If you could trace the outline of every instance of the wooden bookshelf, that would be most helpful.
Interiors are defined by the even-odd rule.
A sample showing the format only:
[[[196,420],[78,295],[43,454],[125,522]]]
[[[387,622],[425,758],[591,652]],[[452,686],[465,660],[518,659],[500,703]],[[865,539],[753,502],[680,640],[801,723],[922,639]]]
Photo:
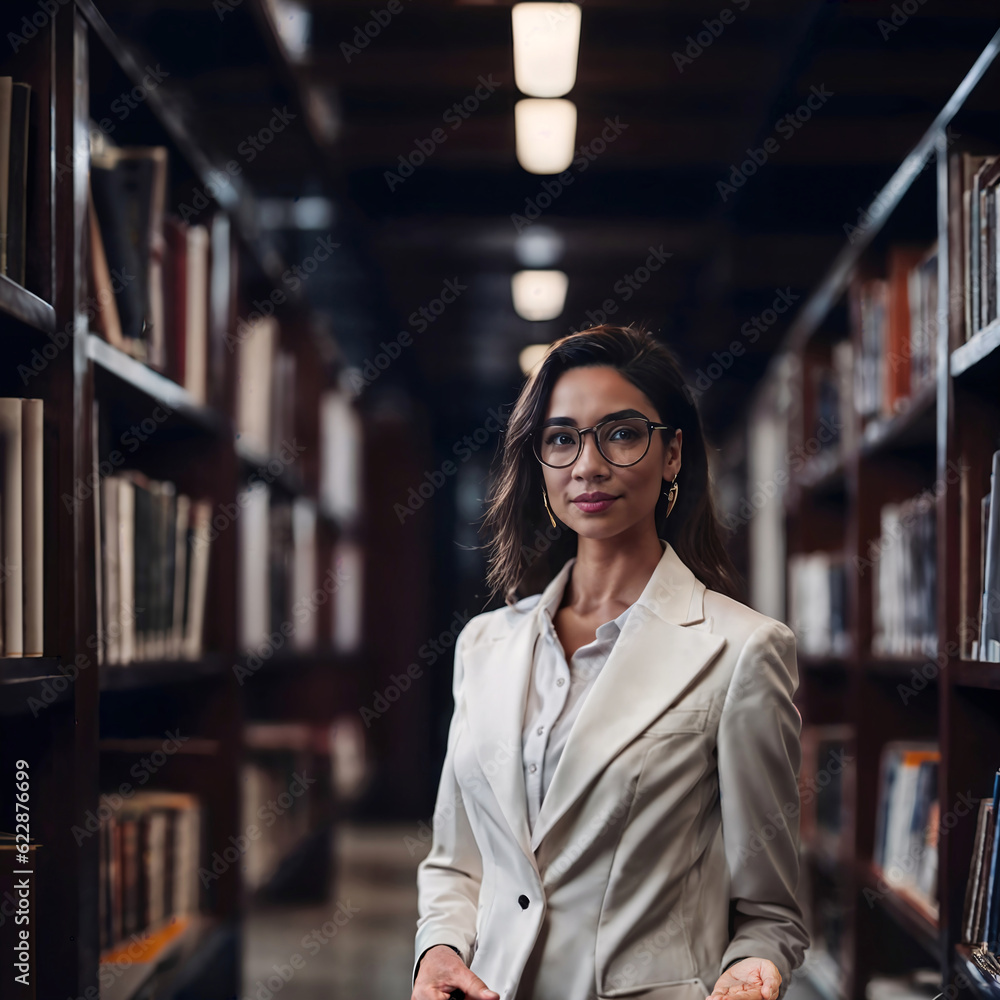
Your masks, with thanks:
[[[859,314],[850,307],[861,281],[889,275],[887,264],[894,247],[937,244],[937,330],[933,378],[920,386],[890,415],[865,417],[857,407],[855,371],[850,382],[851,411],[843,422],[841,443],[812,456],[791,473],[774,509],[757,513],[781,529],[785,550],[777,556],[750,534],[750,554],[786,582],[755,597],[776,614],[789,591],[786,563],[795,555],[821,552],[845,560],[847,585],[846,616],[851,650],[845,655],[800,652],[799,704],[804,726],[852,726],[854,774],[845,794],[841,855],[855,860],[832,879],[829,860],[805,844],[802,867],[810,922],[819,927],[821,909],[841,899],[843,927],[839,954],[832,956],[817,942],[823,994],[833,1000],[862,1000],[870,976],[901,974],[919,965],[940,969],[943,990],[961,970],[985,997],[997,995],[997,984],[976,976],[969,948],[961,943],[962,914],[975,828],[975,810],[956,810],[938,833],[937,916],[917,897],[887,884],[873,864],[881,753],[889,741],[929,740],[940,745],[937,796],[943,818],[963,793],[975,799],[991,796],[993,773],[1000,764],[1000,664],[970,660],[968,622],[978,616],[979,500],[989,489],[990,458],[1000,443],[1000,319],[965,340],[964,291],[956,266],[953,167],[955,152],[994,153],[1000,146],[1000,108],[994,98],[1000,81],[1000,31],[985,46],[968,75],[869,207],[870,224],[846,243],[798,314],[759,388],[753,411],[791,449],[815,434],[817,371],[830,363],[832,344],[852,339],[857,363]],[[876,570],[871,564],[871,544],[880,540],[880,509],[924,493],[934,493],[936,651],[880,656],[874,647]],[[752,437],[734,455],[781,454],[783,450],[756,449]],[[817,886],[827,894],[821,904],[811,897]],[[949,127],[963,139],[952,149]]]
[[[176,484],[178,492],[210,501],[213,512],[232,508],[253,472],[273,459],[241,445],[236,429],[236,353],[219,346],[218,335],[232,330],[262,288],[279,288],[286,263],[256,222],[256,195],[242,180],[218,191],[205,218],[218,213],[227,219],[233,247],[232,285],[212,301],[229,301],[225,317],[210,312],[207,402],[201,402],[185,386],[101,338],[87,318],[89,235],[87,209],[89,122],[107,95],[90,90],[96,79],[132,87],[144,74],[128,40],[116,35],[93,0],[73,0],[52,13],[30,42],[0,59],[0,73],[31,84],[34,106],[27,272],[24,287],[0,275],[0,395],[41,397],[45,405],[44,656],[0,658],[0,744],[5,775],[20,758],[31,763],[32,839],[38,842],[34,940],[38,997],[241,996],[241,915],[247,896],[238,863],[200,891],[200,908],[178,935],[168,935],[143,958],[97,989],[115,947],[99,947],[99,837],[73,838],[83,818],[97,812],[101,794],[136,780],[131,766],[175,731],[189,741],[152,776],[148,788],[196,794],[206,808],[202,864],[241,833],[245,726],[256,718],[323,725],[357,700],[353,685],[357,661],[334,651],[330,602],[321,611],[315,648],[284,651],[243,684],[234,669],[248,660],[238,641],[238,528],[230,522],[211,539],[203,647],[196,658],[163,657],[126,663],[105,663],[99,653],[98,547],[95,490],[82,488],[124,429],[163,407],[169,414],[120,467]],[[310,501],[316,510],[315,585],[320,586],[338,542],[349,529],[320,493],[321,394],[338,384],[341,361],[320,358],[304,297],[290,291],[277,313],[280,346],[297,357],[294,432],[309,448],[301,464],[286,466],[270,485],[273,502]],[[197,105],[170,99],[170,85],[154,89],[114,134],[118,144],[167,146],[171,183],[206,182],[218,169],[179,109]],[[309,807],[315,821],[282,870],[293,872],[305,852],[317,875],[307,889],[312,900],[328,886],[318,860],[327,847],[336,804],[328,782]],[[8,20],[38,14],[37,4],[16,0]],[[44,361],[25,382],[18,370],[44,351]],[[13,828],[6,804],[0,829]],[[67,161],[58,151],[77,150]]]

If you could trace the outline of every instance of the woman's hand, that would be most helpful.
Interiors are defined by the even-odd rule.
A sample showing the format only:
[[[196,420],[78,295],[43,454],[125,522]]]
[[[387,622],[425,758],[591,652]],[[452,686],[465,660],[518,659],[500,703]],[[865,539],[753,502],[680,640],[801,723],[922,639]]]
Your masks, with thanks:
[[[758,958],[746,958],[729,967],[718,979],[708,1000],[719,998],[726,1000],[777,1000],[782,978],[775,965],[769,960]]]
[[[421,959],[410,1000],[445,1000],[453,995],[459,999],[464,995],[465,1000],[499,1000],[499,994],[487,988],[485,983],[471,972],[459,955],[447,945],[436,945],[427,950]]]

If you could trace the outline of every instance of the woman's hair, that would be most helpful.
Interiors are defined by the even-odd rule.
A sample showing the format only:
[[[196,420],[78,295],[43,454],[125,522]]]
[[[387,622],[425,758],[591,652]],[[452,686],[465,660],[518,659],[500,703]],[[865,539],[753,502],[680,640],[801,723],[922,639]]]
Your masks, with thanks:
[[[482,526],[487,535],[489,598],[502,594],[507,605],[543,589],[568,558],[576,554],[577,534],[561,524],[553,530],[542,502],[543,471],[532,449],[533,435],[543,420],[553,386],[560,375],[576,367],[602,365],[612,367],[644,393],[655,406],[662,422],[683,431],[683,468],[678,480],[678,496],[669,518],[664,517],[668,501],[662,491],[654,512],[657,535],[670,543],[681,559],[707,587],[736,598],[742,582],[723,544],[709,479],[708,456],[699,412],[686,391],[680,364],[672,351],[646,331],[625,327],[601,325],[563,337],[552,344],[532,376],[527,380],[511,412],[492,469],[493,484]]]

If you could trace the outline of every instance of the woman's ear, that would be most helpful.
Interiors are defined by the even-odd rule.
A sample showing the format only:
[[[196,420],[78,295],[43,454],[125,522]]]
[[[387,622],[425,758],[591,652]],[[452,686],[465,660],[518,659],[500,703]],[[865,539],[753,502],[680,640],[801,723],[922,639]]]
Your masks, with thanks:
[[[669,439],[667,447],[664,454],[663,469],[663,478],[669,482],[671,481],[680,469],[680,465],[682,438],[682,432],[678,427],[673,437]]]

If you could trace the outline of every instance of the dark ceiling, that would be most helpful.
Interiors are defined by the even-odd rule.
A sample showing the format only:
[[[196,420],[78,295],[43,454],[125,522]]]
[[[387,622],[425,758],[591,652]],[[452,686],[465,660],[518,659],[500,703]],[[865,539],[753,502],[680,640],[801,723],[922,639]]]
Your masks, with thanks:
[[[780,289],[800,305],[844,243],[846,230],[912,147],[1000,24],[997,3],[930,0],[807,3],[802,0],[718,0],[714,3],[584,0],[578,78],[569,96],[578,107],[577,145],[598,138],[609,119],[624,127],[532,224],[549,226],[566,239],[560,267],[571,277],[566,310],[556,322],[533,325],[515,316],[509,295],[517,220],[552,180],[524,172],[515,160],[510,3],[392,0],[398,9],[364,48],[344,49],[386,1],[305,0],[312,24],[307,55],[298,62],[285,58],[267,0],[192,0],[168,4],[117,0],[100,8],[142,61],[158,62],[172,75],[162,86],[216,162],[224,163],[285,104],[298,117],[249,163],[239,154],[249,186],[260,196],[328,194],[335,202],[343,257],[313,290],[352,361],[359,364],[403,328],[415,333],[411,355],[391,373],[422,394],[435,422],[479,423],[488,406],[512,400],[518,388],[517,350],[582,326],[610,298],[618,322],[643,322],[664,335],[694,372],[739,336],[741,326],[770,307]],[[749,342],[746,356],[703,401],[707,423],[716,438],[740,418],[749,392],[787,327],[789,313]],[[437,296],[448,278],[468,289],[422,332],[406,318]],[[447,138],[400,184],[385,175],[444,124]],[[652,247],[672,256],[627,297],[614,286],[643,265]],[[481,77],[497,87],[453,130],[444,118],[449,108],[473,94]],[[749,149],[770,148],[767,160],[738,187],[722,188]],[[297,245],[285,234],[283,245],[290,261],[316,234],[302,234]],[[793,126],[785,120],[811,97],[812,112]],[[982,91],[975,99],[996,109],[999,94]],[[94,94],[94,116],[107,94]]]

